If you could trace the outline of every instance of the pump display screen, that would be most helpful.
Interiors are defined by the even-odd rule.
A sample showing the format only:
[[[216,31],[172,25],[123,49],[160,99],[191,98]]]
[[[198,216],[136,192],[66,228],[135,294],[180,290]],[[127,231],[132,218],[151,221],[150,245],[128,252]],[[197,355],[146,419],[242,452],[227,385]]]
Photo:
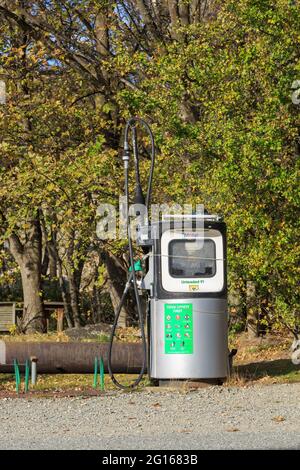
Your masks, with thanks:
[[[180,239],[176,240],[172,240],[169,244],[169,272],[172,277],[187,278],[212,277],[216,274],[216,253],[215,242],[209,239],[203,240],[191,239],[187,240]]]

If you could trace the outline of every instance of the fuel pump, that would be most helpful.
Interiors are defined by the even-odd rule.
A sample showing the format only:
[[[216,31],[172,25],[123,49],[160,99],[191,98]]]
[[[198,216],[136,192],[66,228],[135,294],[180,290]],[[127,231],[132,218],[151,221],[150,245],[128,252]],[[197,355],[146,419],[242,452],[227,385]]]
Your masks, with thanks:
[[[229,362],[227,330],[228,321],[227,306],[226,239],[226,226],[219,216],[203,213],[183,215],[179,214],[164,215],[161,221],[150,221],[148,217],[150,204],[155,155],[155,149],[153,135],[148,124],[140,118],[132,118],[126,123],[124,142],[124,156],[125,190],[130,268],[127,282],[115,318],[110,339],[108,354],[108,369],[113,382],[121,389],[136,387],[142,379],[147,367],[149,377],[162,385],[167,381],[176,380],[223,381],[228,374]],[[113,374],[111,360],[114,337],[121,309],[129,290],[133,289],[139,319],[143,349],[143,358],[141,371],[136,380],[128,387],[119,383]],[[130,130],[132,135],[132,146],[136,180],[135,202],[141,209],[139,216],[141,222],[137,227],[137,243],[143,250],[147,268],[146,274],[142,279],[138,279],[137,272],[141,268],[135,260],[131,232],[130,218],[128,214],[129,200],[128,170],[130,157],[129,142]],[[145,197],[140,183],[139,161],[136,125],[143,125],[150,137],[151,145],[151,162],[147,192]],[[142,310],[140,294],[142,289],[147,292],[148,304],[147,320],[148,344],[146,339],[144,322],[145,314]]]

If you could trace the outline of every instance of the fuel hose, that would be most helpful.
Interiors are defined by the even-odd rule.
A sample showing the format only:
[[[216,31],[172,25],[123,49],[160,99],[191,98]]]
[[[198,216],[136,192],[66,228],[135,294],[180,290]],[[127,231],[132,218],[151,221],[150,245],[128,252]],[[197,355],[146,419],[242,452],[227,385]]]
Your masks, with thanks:
[[[152,191],[152,185],[155,157],[155,147],[153,134],[149,125],[146,121],[138,117],[132,117],[126,123],[124,135],[124,153],[122,158],[124,163],[125,195],[126,209],[127,232],[129,253],[130,267],[129,275],[119,304],[116,311],[109,342],[108,353],[108,369],[111,380],[118,388],[125,390],[135,388],[141,381],[145,372],[147,363],[147,344],[144,323],[144,318],[138,288],[135,270],[134,253],[133,245],[131,235],[131,230],[129,212],[129,162],[131,154],[129,144],[129,136],[130,130],[132,135],[132,147],[134,160],[135,178],[136,183],[135,190],[135,204],[144,205],[146,209],[146,216],[148,217],[150,203]],[[116,378],[112,369],[112,353],[114,340],[120,314],[128,293],[132,286],[136,303],[143,347],[143,358],[141,370],[137,378],[130,385],[122,385]],[[140,177],[139,158],[137,134],[137,126],[143,126],[150,138],[151,146],[151,161],[149,173],[147,190],[145,199],[143,192]]]

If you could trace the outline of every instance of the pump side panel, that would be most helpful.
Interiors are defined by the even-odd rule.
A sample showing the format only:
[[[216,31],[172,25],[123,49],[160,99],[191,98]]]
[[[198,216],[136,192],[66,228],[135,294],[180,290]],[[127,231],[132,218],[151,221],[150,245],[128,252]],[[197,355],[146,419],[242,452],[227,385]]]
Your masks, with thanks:
[[[228,350],[227,327],[228,323],[227,306],[227,300],[219,298],[188,298],[184,299],[151,299],[151,336],[150,359],[150,377],[158,379],[199,379],[222,378],[226,377],[228,373]],[[184,336],[186,331],[191,332],[191,337],[186,338],[187,343]],[[175,344],[169,343],[173,338]]]

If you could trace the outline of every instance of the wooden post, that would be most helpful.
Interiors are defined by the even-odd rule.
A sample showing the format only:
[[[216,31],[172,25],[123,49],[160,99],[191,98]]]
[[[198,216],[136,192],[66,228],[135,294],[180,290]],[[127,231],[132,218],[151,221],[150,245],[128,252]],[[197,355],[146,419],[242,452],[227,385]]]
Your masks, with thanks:
[[[62,308],[57,308],[56,313],[57,311],[57,332],[62,332],[64,328],[64,309]]]

